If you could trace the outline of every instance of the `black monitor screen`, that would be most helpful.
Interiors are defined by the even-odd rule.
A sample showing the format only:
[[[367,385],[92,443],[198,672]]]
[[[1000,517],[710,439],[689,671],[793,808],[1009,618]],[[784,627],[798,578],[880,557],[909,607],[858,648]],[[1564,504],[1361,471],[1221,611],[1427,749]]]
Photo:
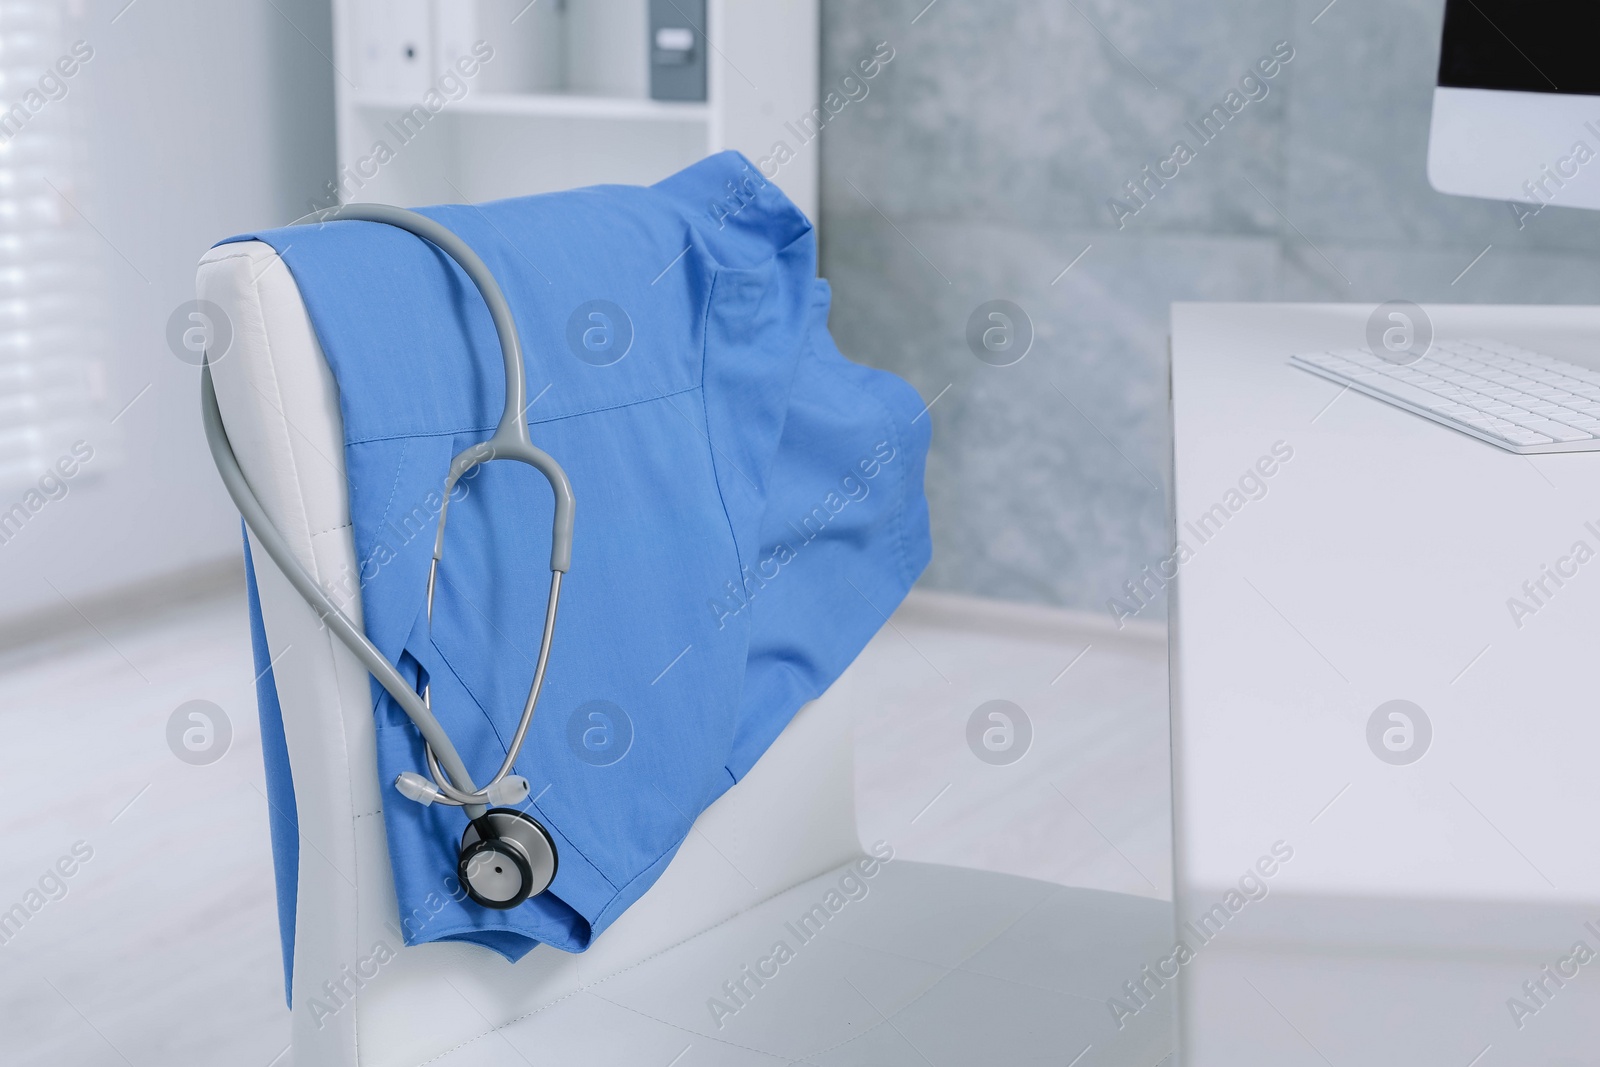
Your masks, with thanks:
[[[1447,0],[1438,84],[1445,87],[1600,95],[1600,59],[1596,59],[1600,36],[1600,4],[1570,0]]]

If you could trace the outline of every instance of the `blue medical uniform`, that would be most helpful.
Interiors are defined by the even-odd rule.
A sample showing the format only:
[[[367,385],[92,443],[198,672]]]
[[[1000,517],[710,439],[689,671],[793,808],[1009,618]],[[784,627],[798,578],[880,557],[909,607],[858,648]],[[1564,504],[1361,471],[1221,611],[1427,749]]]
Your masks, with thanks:
[[[406,942],[469,940],[515,960],[540,942],[580,952],[661,875],[699,814],[751,768],[803,703],[821,694],[884,623],[930,559],[923,477],[930,422],[916,393],[898,377],[845,360],[827,332],[829,287],[816,277],[815,233],[804,215],[741,155],[723,152],[651,187],[608,186],[423,212],[465,238],[495,274],[516,316],[527,361],[530,436],[568,471],[577,504],[573,562],[564,586],[546,686],[516,768],[533,786],[528,809],[555,838],[560,868],[549,891],[512,910],[489,910],[464,899],[454,875],[464,819],[461,809],[404,801],[390,784],[399,772],[425,767],[421,737],[391,697],[373,682],[385,824]],[[491,462],[464,479],[452,500],[433,622],[425,620],[425,585],[442,484],[452,456],[491,434],[503,406],[502,355],[481,296],[449,257],[406,231],[369,222],[341,222],[241,235],[273,245],[292,272],[339,388],[357,569],[341,583],[359,589],[368,637],[410,677],[431,685],[433,707],[473,774],[486,777],[501,761],[532,677],[547,595],[551,494],[539,473],[523,464]],[[285,747],[267,745],[286,955],[293,930],[293,794]],[[270,671],[259,692],[266,735],[282,736]],[[258,670],[267,668],[265,641],[256,641]]]

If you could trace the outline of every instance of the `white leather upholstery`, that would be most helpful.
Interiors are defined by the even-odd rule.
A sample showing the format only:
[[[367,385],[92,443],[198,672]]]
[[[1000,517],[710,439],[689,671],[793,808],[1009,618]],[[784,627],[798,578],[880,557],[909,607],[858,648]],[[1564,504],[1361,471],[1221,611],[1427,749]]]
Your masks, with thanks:
[[[1018,1063],[1037,1053],[1063,1063],[1090,1041],[1124,1045],[1134,1058],[1082,1062],[1155,1062],[1145,1030],[1115,1031],[1103,1002],[1168,939],[1164,904],[1002,876],[897,861],[880,868],[865,897],[849,904],[739,1011],[715,1027],[707,1002],[783,938],[783,924],[815,904],[861,854],[854,821],[849,707],[825,698],[805,707],[749,775],[704,813],[659,883],[580,956],[540,947],[514,966],[473,945],[439,944],[402,949],[383,827],[383,806],[394,795],[378,783],[369,679],[352,655],[325,629],[258,547],[253,549],[265,626],[284,716],[301,836],[294,966],[293,1063],[298,1067],[416,1067],[423,1065],[667,1064],[689,1044],[701,1051],[682,1063],[865,1063],[980,1062],[948,1053],[989,1026],[1016,1046],[988,1045],[997,1062]],[[355,568],[337,391],[288,268],[268,246],[251,241],[212,249],[198,268],[198,296],[219,305],[231,319],[233,345],[213,368],[219,404],[242,468],[269,513],[315,577],[335,585]],[[993,977],[1008,955],[1035,953],[1065,929],[1083,933],[1082,945],[1058,944],[1060,959],[1035,961],[1036,977]],[[359,598],[344,605],[359,622]],[[331,996],[325,982],[354,992]]]

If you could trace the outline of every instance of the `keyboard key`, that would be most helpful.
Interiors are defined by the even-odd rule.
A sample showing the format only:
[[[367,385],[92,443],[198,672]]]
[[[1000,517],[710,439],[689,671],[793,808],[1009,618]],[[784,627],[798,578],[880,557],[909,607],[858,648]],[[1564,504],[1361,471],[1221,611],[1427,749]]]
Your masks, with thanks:
[[[1553,439],[1564,443],[1591,439],[1594,435],[1585,431],[1566,426],[1548,419],[1536,417],[1527,417],[1518,421],[1523,428],[1547,435]]]
[[[1527,446],[1550,443],[1551,439],[1540,434],[1526,430],[1512,430],[1501,435],[1506,440],[1516,445]]]
[[[1431,410],[1435,407],[1442,407],[1451,403],[1448,399],[1437,396],[1417,387],[1377,374],[1352,375],[1352,380],[1393,397],[1398,400]]]

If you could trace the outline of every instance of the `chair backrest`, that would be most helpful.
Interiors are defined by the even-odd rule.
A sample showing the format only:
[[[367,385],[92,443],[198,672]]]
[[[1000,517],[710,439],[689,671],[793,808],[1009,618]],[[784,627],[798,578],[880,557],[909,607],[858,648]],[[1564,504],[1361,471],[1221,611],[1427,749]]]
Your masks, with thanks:
[[[702,815],[660,882],[580,956],[541,946],[514,966],[475,946],[451,943],[403,949],[382,819],[384,805],[399,798],[377,779],[372,697],[366,673],[256,546],[252,550],[291,762],[300,838],[292,1003],[296,1067],[411,1067],[705,930],[752,905],[846,861],[859,852],[854,819],[849,709],[825,698],[804,708],[752,772]],[[290,271],[273,250],[256,241],[213,248],[200,262],[197,295],[219,306],[231,324],[232,344],[213,369],[222,416],[242,467],[268,512],[315,578],[335,588],[355,570],[338,393]],[[345,608],[359,621],[359,594]]]

